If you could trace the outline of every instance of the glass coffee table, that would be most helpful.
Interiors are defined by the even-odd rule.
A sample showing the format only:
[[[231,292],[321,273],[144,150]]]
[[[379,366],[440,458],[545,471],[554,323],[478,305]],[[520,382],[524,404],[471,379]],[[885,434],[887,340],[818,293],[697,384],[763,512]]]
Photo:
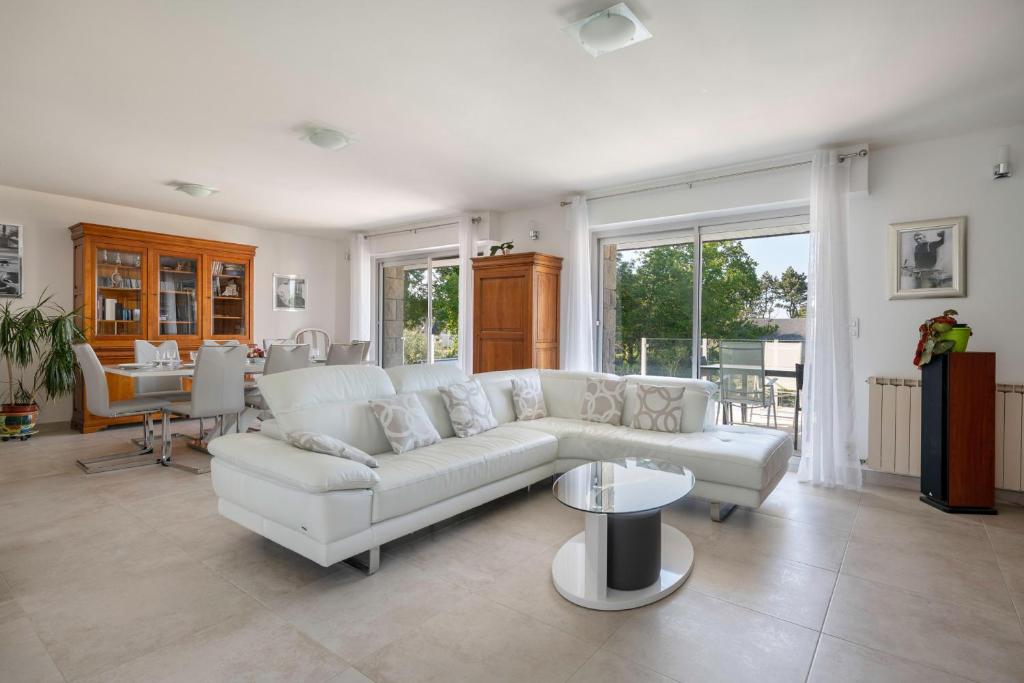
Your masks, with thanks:
[[[560,476],[553,486],[555,497],[566,506],[586,512],[585,529],[563,545],[556,555],[552,568],[553,584],[564,598],[583,607],[600,610],[624,610],[650,604],[670,594],[688,578],[694,562],[694,549],[687,536],[674,527],[661,523],[661,509],[687,495],[694,488],[695,478],[688,469],[667,461],[647,458],[625,458],[581,464]]]

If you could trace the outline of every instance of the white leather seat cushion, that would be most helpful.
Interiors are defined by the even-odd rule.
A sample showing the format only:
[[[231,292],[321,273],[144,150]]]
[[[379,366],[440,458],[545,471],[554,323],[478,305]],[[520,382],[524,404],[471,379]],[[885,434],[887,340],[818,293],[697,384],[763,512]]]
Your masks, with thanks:
[[[415,393],[419,399],[431,422],[442,438],[449,438],[455,434],[448,411],[437,387],[464,382],[468,379],[462,368],[454,364],[414,365],[396,366],[385,370],[391,379],[397,393]]]
[[[554,437],[537,430],[528,430],[519,426],[505,425],[468,438],[448,438],[439,443],[404,453],[378,456],[379,466],[375,471],[380,476],[380,483],[374,488],[372,521],[376,523],[410,512],[547,463],[555,459],[558,445]]]
[[[542,388],[549,416],[567,418],[580,418],[582,405],[588,378],[595,378],[616,380],[624,379],[612,374],[549,370],[542,370],[540,373]]]
[[[372,455],[389,452],[391,448],[377,418],[373,414],[368,403],[369,399],[395,396],[395,390],[386,372],[377,366],[351,365],[315,367],[268,375],[259,379],[260,391],[267,402],[282,432],[307,431],[329,435],[342,440]]]
[[[622,424],[631,425],[638,406],[636,385],[642,383],[655,386],[684,387],[683,406],[683,419],[680,431],[686,433],[698,432],[714,426],[718,386],[707,380],[653,376],[630,375],[625,377],[627,384],[625,403],[622,418]]]
[[[633,429],[626,427],[551,417],[520,423],[523,428],[536,429],[559,438],[559,459],[597,460],[621,457],[651,457],[664,459],[689,467],[699,481],[760,490],[770,483],[778,472],[786,467],[792,452],[791,436],[782,431],[743,426],[726,426],[708,431],[686,434],[677,434]]]
[[[219,437],[210,442],[209,451],[215,458],[219,458],[239,469],[278,483],[312,493],[371,488],[379,482],[379,478],[372,468],[347,459],[301,450],[279,440],[254,433],[250,434],[232,434]]]

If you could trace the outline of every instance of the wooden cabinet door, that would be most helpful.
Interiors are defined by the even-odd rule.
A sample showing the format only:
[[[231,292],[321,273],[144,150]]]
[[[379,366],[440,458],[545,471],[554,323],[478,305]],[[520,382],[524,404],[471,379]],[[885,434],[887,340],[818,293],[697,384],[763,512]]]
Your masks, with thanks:
[[[204,269],[206,280],[204,287],[204,294],[206,302],[206,319],[205,337],[215,339],[236,339],[240,341],[249,342],[252,338],[252,320],[253,266],[251,258],[229,253],[211,253],[206,255]]]
[[[86,260],[84,271],[87,277],[85,295],[92,304],[93,315],[85,321],[86,335],[98,347],[125,348],[131,347],[134,339],[145,336],[149,321],[147,294],[150,286],[147,269],[148,251],[144,245],[130,241],[108,240],[88,240],[84,256]]]
[[[201,254],[178,251],[152,249],[150,255],[150,281],[152,285],[149,292],[150,314],[149,338],[154,339],[172,339],[178,341],[180,348],[192,348],[200,343],[202,332],[203,293],[205,281],[203,274],[204,263]]]
[[[495,269],[476,274],[474,290],[474,312],[476,332],[474,342],[474,372],[483,372],[530,367],[529,348],[531,282],[529,278],[529,271],[521,269]]]

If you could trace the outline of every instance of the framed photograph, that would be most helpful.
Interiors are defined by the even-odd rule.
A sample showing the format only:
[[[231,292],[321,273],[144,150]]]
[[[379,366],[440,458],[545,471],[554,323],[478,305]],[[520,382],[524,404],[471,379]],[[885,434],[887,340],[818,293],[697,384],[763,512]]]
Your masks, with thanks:
[[[0,224],[0,255],[22,257],[22,232],[23,226],[10,224]]]
[[[274,311],[305,311],[307,307],[308,294],[307,289],[307,281],[305,275],[291,274],[277,274],[273,275],[274,293]]]
[[[957,297],[966,296],[966,216],[894,224],[890,224],[889,264],[890,299]]]
[[[22,259],[18,256],[8,256],[0,254],[0,297],[9,298],[20,298],[22,294]]]

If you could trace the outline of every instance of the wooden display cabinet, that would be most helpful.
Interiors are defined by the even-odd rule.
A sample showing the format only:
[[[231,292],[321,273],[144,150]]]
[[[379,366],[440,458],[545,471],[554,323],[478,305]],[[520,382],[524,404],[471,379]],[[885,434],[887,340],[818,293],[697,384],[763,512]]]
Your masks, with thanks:
[[[80,311],[80,324],[102,363],[108,364],[134,361],[134,339],[146,339],[154,341],[175,340],[183,357],[198,348],[204,339],[235,339],[242,343],[252,343],[253,288],[252,275],[256,246],[231,243],[115,227],[80,223],[69,228],[74,246],[74,307]],[[88,433],[109,425],[134,422],[140,418],[101,418],[88,412],[84,399],[84,389],[80,381],[75,391],[72,427]],[[107,374],[110,400],[122,400],[134,397],[132,380]]]

